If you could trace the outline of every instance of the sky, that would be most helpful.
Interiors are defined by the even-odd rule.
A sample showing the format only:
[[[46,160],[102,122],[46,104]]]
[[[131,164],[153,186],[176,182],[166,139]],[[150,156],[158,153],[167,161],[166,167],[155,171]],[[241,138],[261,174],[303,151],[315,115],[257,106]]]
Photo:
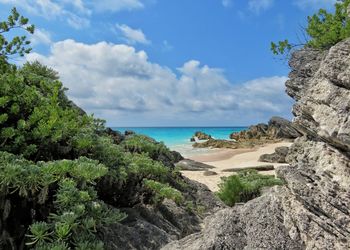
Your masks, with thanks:
[[[0,0],[0,16],[2,21],[6,18],[13,5],[36,26],[36,33],[31,37],[33,52],[26,56],[26,60],[32,61],[37,60],[49,66],[58,72],[70,98],[90,114],[106,120],[109,126],[244,126],[268,121],[270,117],[275,115],[292,119],[291,109],[294,101],[285,94],[285,82],[288,78],[289,67],[285,61],[272,55],[269,48],[271,41],[286,39],[298,42],[303,36],[301,30],[306,24],[306,18],[320,8],[331,9],[336,0],[97,0]]]

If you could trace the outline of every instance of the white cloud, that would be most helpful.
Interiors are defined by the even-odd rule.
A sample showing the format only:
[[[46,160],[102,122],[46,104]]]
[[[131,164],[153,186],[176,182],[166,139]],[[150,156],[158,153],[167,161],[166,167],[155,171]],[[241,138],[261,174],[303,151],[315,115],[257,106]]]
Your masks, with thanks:
[[[333,7],[337,0],[294,0],[294,2],[298,7],[302,9],[306,9],[310,7],[315,9],[324,8],[328,8]]]
[[[16,6],[21,9],[23,9],[29,13],[34,15],[41,16],[47,19],[56,19],[65,20],[72,27],[76,29],[84,28],[89,26],[90,22],[89,18],[94,11],[99,12],[103,12],[107,11],[114,12],[125,10],[131,10],[143,8],[144,6],[141,0],[84,0],[86,1],[80,0],[0,0],[0,3]]]
[[[43,29],[36,28],[35,31],[35,33],[31,36],[30,40],[31,40],[32,45],[36,45],[40,44],[49,45],[52,43],[51,35],[47,30]]]
[[[227,8],[228,7],[232,6],[232,0],[222,0],[222,5]]]
[[[89,26],[89,19],[85,16],[81,16],[77,14],[88,15],[91,13],[88,9],[84,7],[82,0],[75,0],[71,1],[65,0],[56,0],[58,1],[50,0],[0,0],[0,3],[3,3],[13,5],[23,9],[29,13],[34,15],[41,16],[49,20],[54,19],[66,20],[68,24],[74,28],[78,29],[83,28]],[[77,10],[78,14],[73,10]],[[71,6],[74,9],[70,9]]]
[[[138,43],[145,44],[150,44],[150,42],[146,37],[142,30],[138,29],[134,29],[124,24],[121,25],[117,24],[116,23],[116,27],[119,32],[123,37],[124,40],[129,44],[134,44]]]
[[[197,61],[193,60],[187,62],[175,72],[167,67],[150,62],[145,51],[136,51],[132,46],[102,42],[90,45],[70,40],[66,40],[52,44],[50,54],[46,56],[34,53],[28,55],[28,60],[38,60],[58,71],[65,86],[69,88],[68,95],[80,106],[86,110],[106,119],[110,125],[129,125],[191,125],[195,124],[216,125],[248,124],[268,119],[272,115],[284,115],[289,112],[291,101],[284,92],[284,84],[286,77],[272,77],[258,79],[237,85],[231,84],[221,69],[212,68]]]
[[[258,14],[262,11],[269,9],[273,5],[274,1],[275,0],[249,0],[248,5],[249,5],[249,9],[254,12]]]

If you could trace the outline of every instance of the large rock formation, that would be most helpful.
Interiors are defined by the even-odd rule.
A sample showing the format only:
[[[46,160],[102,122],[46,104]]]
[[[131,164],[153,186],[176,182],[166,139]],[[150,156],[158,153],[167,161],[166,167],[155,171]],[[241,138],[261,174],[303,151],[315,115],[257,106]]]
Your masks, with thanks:
[[[195,143],[196,139],[201,140],[208,140],[212,138],[212,136],[200,131],[198,131],[191,137],[190,141]]]
[[[286,181],[286,185],[281,187],[274,187],[273,191],[247,203],[243,206],[223,210],[208,218],[201,233],[194,234],[168,245],[163,249],[341,249],[350,249],[350,38],[332,47],[329,51],[301,50],[294,53],[290,62],[291,69],[290,79],[286,84],[288,94],[297,101],[293,109],[295,117],[293,124],[303,135],[294,142],[287,156],[288,167],[282,167],[277,170],[277,174]]]
[[[295,139],[301,135],[290,121],[280,117],[272,117],[268,124],[261,123],[256,125],[251,126],[246,130],[237,133],[237,132],[230,134],[230,138],[235,140],[239,142],[248,141],[260,140],[261,141],[274,141],[284,139]]]

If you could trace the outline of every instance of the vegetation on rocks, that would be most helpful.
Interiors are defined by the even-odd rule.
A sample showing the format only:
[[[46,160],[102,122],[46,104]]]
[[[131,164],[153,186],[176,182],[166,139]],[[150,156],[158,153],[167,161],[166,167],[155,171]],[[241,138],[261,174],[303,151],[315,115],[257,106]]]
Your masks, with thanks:
[[[313,15],[308,17],[308,23],[305,29],[306,35],[308,39],[306,43],[296,44],[292,44],[287,40],[279,41],[277,44],[273,42],[271,44],[271,50],[274,54],[278,55],[282,55],[290,52],[293,48],[297,48],[303,46],[311,48],[324,50],[328,49],[332,46],[341,41],[349,37],[350,37],[350,18],[348,14],[350,2],[350,0],[339,0],[335,5],[335,13],[330,13],[324,9],[320,9],[317,13]]]
[[[257,197],[261,195],[261,190],[265,187],[269,187],[277,185],[282,185],[283,181],[271,175],[264,175],[260,174],[255,170],[247,169],[249,170],[243,170],[238,172],[237,175],[233,175],[228,177],[223,177],[222,181],[219,185],[219,190],[217,193],[218,197],[226,204],[229,206],[234,206],[238,202],[246,202]]]
[[[7,21],[0,23],[0,210],[2,214],[0,221],[0,249],[32,248],[39,249],[103,249],[104,245],[97,234],[102,227],[122,221],[127,215],[117,209],[140,203],[160,203],[165,197],[185,206],[184,195],[179,190],[184,184],[179,175],[174,168],[174,164],[181,156],[169,150],[165,145],[147,137],[133,134],[122,138],[106,128],[103,121],[87,114],[67,98],[57,72],[37,62],[26,63],[20,67],[9,62],[10,56],[21,56],[30,52],[29,43],[26,36],[14,37],[12,41],[5,39],[8,32],[17,27],[23,27],[25,32],[34,33],[34,26],[28,26],[28,19],[20,16],[14,8]]]

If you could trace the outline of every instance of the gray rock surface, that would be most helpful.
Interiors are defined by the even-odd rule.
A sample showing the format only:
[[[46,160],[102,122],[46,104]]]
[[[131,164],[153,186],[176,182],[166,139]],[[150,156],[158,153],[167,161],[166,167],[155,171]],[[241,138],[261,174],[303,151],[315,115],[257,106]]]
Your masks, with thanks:
[[[231,133],[230,138],[239,142],[243,141],[256,140],[264,141],[263,140],[269,141],[273,140],[286,139],[295,139],[301,135],[299,131],[295,127],[292,122],[280,117],[272,117],[268,124],[261,123],[256,125],[251,126],[246,130],[236,133]]]
[[[188,159],[183,159],[174,165],[182,170],[193,171],[204,171],[209,169],[213,169],[214,167],[207,164],[206,164],[192,160]]]
[[[286,185],[273,188],[273,192],[268,193],[241,206],[237,206],[232,209],[225,209],[206,219],[204,229],[200,232],[169,244],[163,249],[300,249],[350,249],[350,117],[350,38],[335,45],[328,51],[323,52],[310,50],[302,50],[293,54],[290,64],[292,69],[287,84],[287,93],[296,100],[293,110],[295,118],[292,126],[304,135],[296,140],[289,150],[286,160],[290,166],[281,167],[277,169],[277,175],[286,181]]]
[[[138,249],[142,250],[151,249],[159,249],[166,244],[170,242],[200,231],[203,218],[220,210],[226,207],[205,185],[184,178],[185,185],[184,189],[186,189],[185,195],[187,200],[194,200],[195,202],[191,211],[184,205],[179,205],[171,200],[165,200],[158,206],[138,204],[130,208],[120,209],[129,215],[123,222],[100,229],[99,234],[101,239],[104,243],[106,249],[121,249],[125,250]]]
[[[259,157],[259,161],[263,162],[276,163],[286,163],[286,157],[288,153],[289,148],[287,147],[277,147],[275,150],[275,152],[271,154],[264,154]]]

